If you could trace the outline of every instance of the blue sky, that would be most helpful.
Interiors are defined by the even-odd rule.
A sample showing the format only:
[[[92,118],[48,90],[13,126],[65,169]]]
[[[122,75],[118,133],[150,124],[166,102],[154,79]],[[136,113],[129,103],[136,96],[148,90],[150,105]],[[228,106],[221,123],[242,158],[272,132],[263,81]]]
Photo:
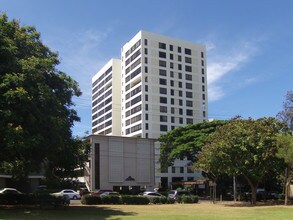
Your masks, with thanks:
[[[48,1],[34,0],[21,1],[17,0],[0,0],[0,11],[6,12],[10,19],[16,18],[24,25],[34,25],[41,34],[42,41],[54,51],[58,51],[61,63],[57,68],[72,76],[80,85],[83,95],[75,100],[77,111],[82,120],[73,127],[73,134],[81,136],[91,129],[91,78],[110,58],[120,58],[120,48],[140,30],[154,32],[197,43],[205,44],[207,48],[207,53],[209,104],[209,118],[226,119],[239,115],[245,118],[250,117],[256,118],[274,116],[280,111],[287,92],[293,90],[293,0],[287,0],[153,0],[111,0],[106,1],[92,0],[52,0]]]

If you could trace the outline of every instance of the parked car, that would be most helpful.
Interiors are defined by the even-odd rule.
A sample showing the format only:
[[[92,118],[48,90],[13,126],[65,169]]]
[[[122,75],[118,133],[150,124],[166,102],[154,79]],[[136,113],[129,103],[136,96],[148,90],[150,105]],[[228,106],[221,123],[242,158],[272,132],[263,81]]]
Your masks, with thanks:
[[[113,192],[113,190],[100,190],[102,189],[95,191],[91,192],[91,195],[95,195],[98,196],[105,192]]]
[[[0,194],[23,194],[21,192],[14,188],[2,188],[4,189],[0,189]]]
[[[141,196],[152,197],[165,197],[165,196],[157,192],[156,192],[147,191],[142,193],[138,194]]]
[[[71,189],[65,189],[59,192],[53,193],[53,195],[57,195],[68,196],[70,200],[71,199],[75,199],[73,200],[79,199],[81,198],[79,193]]]
[[[182,195],[186,195],[190,196],[192,194],[188,191],[184,190],[172,190],[168,193],[168,197],[175,200],[176,201],[178,201],[178,198],[182,196]]]
[[[109,196],[119,196],[121,195],[117,192],[113,192],[115,191],[111,192],[104,192],[100,194],[100,197]]]

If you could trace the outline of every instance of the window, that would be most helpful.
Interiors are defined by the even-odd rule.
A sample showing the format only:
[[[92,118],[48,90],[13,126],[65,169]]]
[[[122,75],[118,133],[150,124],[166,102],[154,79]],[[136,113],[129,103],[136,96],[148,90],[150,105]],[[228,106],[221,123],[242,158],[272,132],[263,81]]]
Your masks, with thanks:
[[[148,49],[146,48],[145,47],[144,52],[147,56],[148,52]]]
[[[178,70],[182,70],[182,65],[180,64],[178,64]]]
[[[160,118],[160,122],[167,122],[167,116],[162,116],[161,114]]]
[[[193,119],[191,118],[187,118],[186,120],[186,124],[193,124]]]
[[[202,67],[202,74],[205,74],[205,71]]]
[[[167,131],[168,130],[167,127],[168,129],[167,125],[160,125],[160,131]]]
[[[165,52],[161,52],[160,50],[159,55],[159,57],[162,58],[166,58],[166,53]]]
[[[160,94],[167,94],[167,88],[160,88]]]
[[[186,92],[186,97],[188,98],[192,98],[193,97],[193,93],[191,92]]]
[[[148,101],[148,95],[146,93],[145,97],[145,101]]]
[[[167,75],[167,71],[162,69],[159,69],[159,75],[162,76],[166,76]]]
[[[148,130],[148,123],[146,123],[145,126],[146,130]]]
[[[162,85],[167,85],[167,79],[164,79],[160,78],[159,80],[159,84]]]
[[[174,105],[174,98],[171,98],[171,104]]]
[[[175,173],[176,171],[175,167],[172,167],[172,173]]]
[[[160,112],[165,113],[167,113],[167,106],[160,106]]]
[[[148,114],[145,114],[145,120],[148,120]]]
[[[190,57],[185,57],[185,63],[190,63],[191,65],[192,61]]]
[[[193,102],[189,100],[186,100],[186,106],[191,107],[193,107]]]
[[[182,91],[181,90],[179,91],[178,92],[179,97],[182,97]]]
[[[205,100],[205,94],[202,94],[202,99]]]
[[[175,108],[173,107],[171,107],[171,113],[174,114],[175,112]]]
[[[205,86],[203,84],[202,86],[202,90],[204,93],[205,89]]]
[[[181,63],[182,59],[182,58],[179,54],[178,57],[178,61],[180,61]]]
[[[172,88],[174,85],[174,81],[172,80],[170,80],[170,84]]]
[[[174,63],[172,62],[170,62],[170,68],[173,69],[174,67]]]
[[[185,54],[190,55],[191,55],[191,49],[185,48]]]
[[[169,50],[172,51],[173,51],[173,45],[169,45]]]
[[[192,75],[188,74],[186,74],[185,77],[186,80],[191,81],[192,81]]]
[[[161,173],[168,173],[168,167],[161,167]]]
[[[206,78],[202,77],[202,83],[205,83],[205,79]]]
[[[185,71],[188,72],[192,72],[192,67],[191,66],[187,66],[186,64],[185,69]]]
[[[182,82],[178,82],[178,87],[181,88],[182,88]]]
[[[149,63],[148,62],[148,58],[146,56],[145,58],[145,64]]]
[[[159,42],[159,48],[162,49],[166,49],[166,44],[164,43]]]
[[[149,67],[145,66],[145,73],[148,73],[148,68]]]
[[[171,95],[174,96],[174,89],[171,89],[170,92]]]
[[[187,173],[193,173],[193,167],[189,167],[188,165],[187,169]]]
[[[180,98],[179,100],[179,105],[182,106],[183,104],[183,102]]]
[[[178,47],[178,53],[181,53],[181,47]]]
[[[144,39],[144,45],[148,46],[147,45],[148,43],[147,39]]]
[[[145,110],[148,111],[148,104],[145,104]]]
[[[165,97],[160,97],[160,103],[168,104],[167,103],[167,98]]]
[[[183,124],[183,118],[179,118],[179,123],[182,124]]]
[[[206,113],[207,112],[203,111],[203,117],[206,117]]]
[[[186,83],[186,89],[192,89],[192,83]]]
[[[201,52],[201,58],[204,58],[204,52]]]
[[[170,60],[173,60],[173,54],[170,54]]]
[[[166,67],[166,61],[159,60],[159,66],[164,67]]]
[[[193,116],[193,110],[189,109],[186,110],[186,115],[191,116]]]
[[[171,123],[175,123],[175,117],[172,116],[171,119]]]
[[[201,60],[201,65],[204,66],[204,60]]]
[[[184,173],[184,167],[180,167],[180,173]]]
[[[145,85],[145,90],[147,93],[148,89],[148,85]]]
[[[179,108],[179,114],[182,115],[183,115],[183,109]]]
[[[174,76],[174,72],[172,71],[170,71],[170,77],[173,78]]]
[[[178,79],[182,79],[182,73],[178,73]]]

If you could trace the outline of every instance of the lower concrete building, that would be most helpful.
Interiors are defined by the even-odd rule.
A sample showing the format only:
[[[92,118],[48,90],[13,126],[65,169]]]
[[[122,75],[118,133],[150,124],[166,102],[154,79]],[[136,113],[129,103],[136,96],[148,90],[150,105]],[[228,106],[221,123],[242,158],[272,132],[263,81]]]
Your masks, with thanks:
[[[155,157],[154,146],[157,141],[156,139],[151,139],[131,137],[112,136],[94,135],[89,136],[91,147],[90,161],[87,168],[85,177],[87,185],[92,192],[98,189],[109,189],[122,192],[131,191],[135,193],[141,190],[145,190],[154,189],[155,185]]]

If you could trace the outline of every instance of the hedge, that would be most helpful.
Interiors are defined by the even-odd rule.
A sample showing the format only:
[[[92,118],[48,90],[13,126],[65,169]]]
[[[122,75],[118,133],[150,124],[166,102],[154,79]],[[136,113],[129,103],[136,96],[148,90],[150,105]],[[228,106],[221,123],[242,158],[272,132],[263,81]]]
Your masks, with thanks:
[[[111,195],[102,197],[88,194],[83,196],[82,195],[81,202],[82,204],[87,205],[111,204],[118,204],[133,205],[137,205],[158,204],[174,204],[175,200],[170,198],[164,197],[157,197],[137,196],[129,195],[115,196],[111,196]],[[180,197],[180,203],[197,203],[198,201],[198,196],[185,196],[187,195]]]

